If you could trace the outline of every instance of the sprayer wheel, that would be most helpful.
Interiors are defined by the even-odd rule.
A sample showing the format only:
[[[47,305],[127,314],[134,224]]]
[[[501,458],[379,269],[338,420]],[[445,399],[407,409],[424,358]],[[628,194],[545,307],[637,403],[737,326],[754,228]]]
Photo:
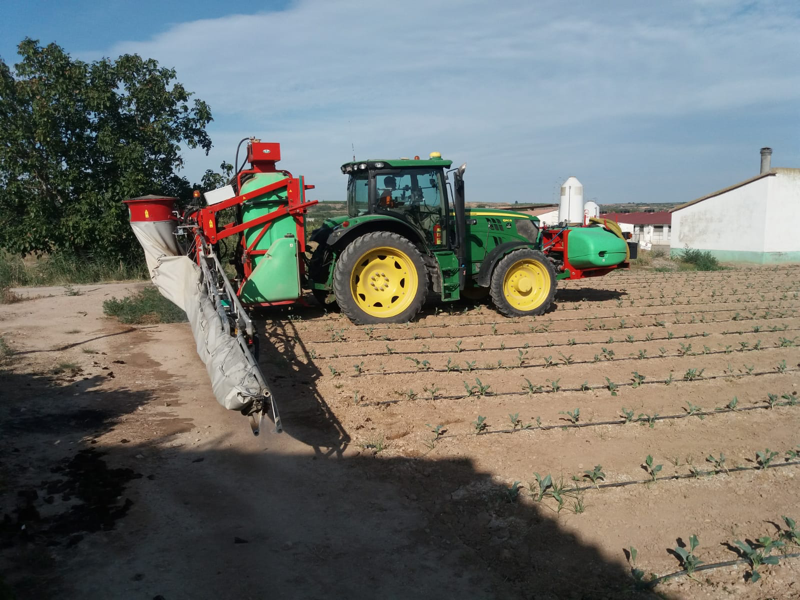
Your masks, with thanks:
[[[556,274],[552,265],[543,253],[526,248],[512,251],[498,263],[493,272],[490,289],[493,302],[499,311],[507,317],[541,315],[549,308],[553,300],[556,287]]]
[[[427,273],[420,251],[406,238],[394,233],[380,231],[363,235],[352,242],[341,254],[335,266],[333,282],[336,299],[342,312],[357,324],[401,323],[410,321],[421,308],[427,292]]]

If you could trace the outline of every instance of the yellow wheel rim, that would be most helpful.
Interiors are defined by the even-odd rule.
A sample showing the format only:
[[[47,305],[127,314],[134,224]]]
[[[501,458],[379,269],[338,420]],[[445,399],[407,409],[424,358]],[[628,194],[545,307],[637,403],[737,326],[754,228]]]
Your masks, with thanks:
[[[360,257],[352,271],[350,283],[352,296],[359,308],[369,315],[381,318],[393,317],[403,312],[412,302],[418,290],[418,279],[416,267],[407,254],[395,248],[381,247],[369,251]]]
[[[512,307],[522,311],[532,311],[539,307],[548,297],[551,285],[549,273],[544,265],[537,261],[530,259],[523,259],[512,265],[505,275],[503,282],[503,290],[505,298]]]

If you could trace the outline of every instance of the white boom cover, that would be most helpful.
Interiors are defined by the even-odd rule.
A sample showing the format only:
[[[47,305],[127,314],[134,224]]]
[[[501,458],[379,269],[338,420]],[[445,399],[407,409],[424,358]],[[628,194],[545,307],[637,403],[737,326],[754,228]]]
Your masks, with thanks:
[[[180,252],[174,233],[175,227],[171,221],[158,222],[132,222],[131,226],[144,251],[151,279],[161,294],[186,312],[196,343],[197,352],[204,363],[212,383],[212,389],[219,403],[227,409],[240,411],[247,408],[255,397],[261,393],[261,388],[250,367],[236,338],[227,334],[201,280],[202,271],[191,259]]]

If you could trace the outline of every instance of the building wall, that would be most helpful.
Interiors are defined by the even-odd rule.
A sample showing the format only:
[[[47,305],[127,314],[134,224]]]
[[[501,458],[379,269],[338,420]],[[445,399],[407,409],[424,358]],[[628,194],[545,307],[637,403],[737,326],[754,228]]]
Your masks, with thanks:
[[[782,169],[778,168],[775,177],[769,177],[770,185],[766,214],[764,252],[789,255],[785,257],[778,256],[770,257],[775,259],[784,258],[788,260],[800,260],[800,236],[798,230],[800,226],[800,169]]]
[[[710,252],[722,260],[743,260],[764,263],[765,233],[770,184],[777,177],[765,177],[743,186],[676,211],[672,214],[671,251],[677,254],[687,247]]]

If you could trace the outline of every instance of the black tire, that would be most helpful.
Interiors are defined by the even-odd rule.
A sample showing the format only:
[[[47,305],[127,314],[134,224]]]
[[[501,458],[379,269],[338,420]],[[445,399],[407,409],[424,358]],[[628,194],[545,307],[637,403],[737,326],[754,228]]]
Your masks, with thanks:
[[[525,248],[511,252],[498,262],[492,275],[490,290],[493,303],[502,314],[508,317],[531,316],[541,315],[547,311],[551,305],[555,294],[557,280],[555,270],[550,262],[543,253]],[[522,261],[532,261],[541,266],[540,270],[545,272],[548,276],[543,280],[536,282],[531,292],[538,288],[543,299],[529,308],[521,309],[513,305],[506,296],[504,289],[504,284],[507,274]],[[520,291],[518,297],[524,298],[524,294]]]
[[[342,312],[352,321],[357,324],[402,323],[410,321],[419,311],[424,303],[428,286],[427,272],[420,252],[408,239],[395,233],[381,231],[366,234],[352,241],[339,257],[334,269],[333,286],[336,300]],[[351,289],[351,276],[361,260],[371,251],[382,247],[394,248],[405,254],[410,260],[416,272],[418,286],[407,306],[398,314],[386,317],[372,315],[364,311],[358,304]]]

